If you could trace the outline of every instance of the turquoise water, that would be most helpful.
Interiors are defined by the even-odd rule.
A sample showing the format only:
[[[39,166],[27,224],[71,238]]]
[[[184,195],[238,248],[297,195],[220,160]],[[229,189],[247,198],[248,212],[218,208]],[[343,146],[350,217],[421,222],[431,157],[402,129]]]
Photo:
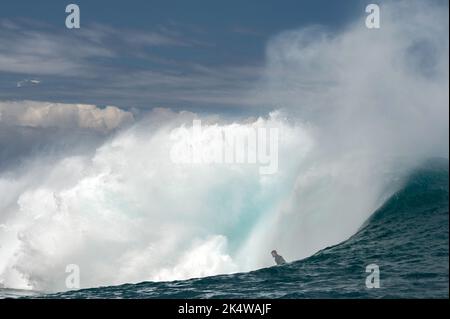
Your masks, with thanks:
[[[448,195],[448,160],[432,160],[411,175],[404,188],[391,197],[366,223],[353,237],[338,245],[327,248],[308,258],[281,266],[267,268],[249,272],[170,282],[146,282],[65,292],[43,296],[47,298],[445,298],[449,298]],[[369,263],[378,265],[380,273],[380,288],[366,288],[366,267]]]

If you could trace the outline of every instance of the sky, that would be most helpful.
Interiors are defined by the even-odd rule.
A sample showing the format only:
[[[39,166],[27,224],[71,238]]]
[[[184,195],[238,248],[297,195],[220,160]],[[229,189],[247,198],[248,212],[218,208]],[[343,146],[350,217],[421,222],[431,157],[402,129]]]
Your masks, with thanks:
[[[244,97],[261,75],[265,63],[267,42],[282,31],[318,25],[336,32],[358,17],[363,18],[366,2],[358,0],[340,1],[272,1],[102,1],[76,1],[80,8],[81,16],[81,28],[68,30],[65,26],[65,6],[71,2],[49,0],[36,2],[2,0],[0,15],[0,100],[29,100],[102,105],[118,105],[122,108],[150,109],[157,107],[164,107],[216,112],[246,112],[249,108],[255,110],[255,103]]]

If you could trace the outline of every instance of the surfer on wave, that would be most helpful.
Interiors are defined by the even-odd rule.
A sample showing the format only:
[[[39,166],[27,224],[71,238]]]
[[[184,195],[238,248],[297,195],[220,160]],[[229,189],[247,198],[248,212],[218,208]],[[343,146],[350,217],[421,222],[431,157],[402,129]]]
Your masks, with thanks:
[[[276,250],[272,250],[271,253],[272,257],[275,259],[275,263],[278,265],[282,265],[287,263],[286,262],[284,258],[280,255],[278,254]]]

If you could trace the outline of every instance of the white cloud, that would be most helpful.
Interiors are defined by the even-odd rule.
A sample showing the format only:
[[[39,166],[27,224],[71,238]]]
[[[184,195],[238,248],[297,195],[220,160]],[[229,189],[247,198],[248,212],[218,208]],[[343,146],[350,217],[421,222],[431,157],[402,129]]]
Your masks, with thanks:
[[[35,25],[29,26],[21,22],[0,19],[0,64],[0,72],[6,72],[4,82],[8,87],[12,82],[17,88],[36,84],[23,80],[24,76],[37,78],[48,84],[40,86],[39,92],[31,90],[5,90],[0,93],[0,100],[35,99],[64,101],[68,99],[93,104],[122,104],[142,107],[159,106],[177,107],[187,105],[198,104],[202,106],[225,105],[236,107],[253,105],[246,95],[260,74],[261,69],[259,65],[235,65],[207,66],[192,62],[190,57],[183,55],[174,59],[171,49],[182,50],[188,54],[196,51],[197,47],[204,48],[209,44],[195,42],[193,38],[184,34],[189,31],[178,32],[161,27],[151,30],[119,29],[104,25],[86,25],[76,32],[63,32],[47,26]],[[123,63],[123,58],[135,60],[139,68],[127,67],[128,63]],[[159,54],[148,48],[165,47]]]
[[[95,64],[89,60],[93,58],[115,58],[125,46],[128,54],[139,54],[141,48],[159,46],[171,46],[188,45],[188,43],[180,38],[157,31],[120,30],[107,26],[97,24],[84,27],[75,33],[65,33],[60,30],[56,31],[40,26],[19,24],[9,20],[0,20],[0,25],[4,26],[0,30],[0,71],[15,73],[68,76],[78,75],[83,77],[96,75],[98,70]]]
[[[114,106],[108,106],[104,108],[99,108],[94,105],[51,103],[32,101],[11,101],[9,102],[0,102],[0,125],[13,125],[35,127],[79,128],[86,129],[91,129],[106,132],[113,130],[133,121],[133,113],[122,110]]]
[[[52,75],[63,75],[68,76],[76,74],[84,74],[89,73],[87,59],[94,57],[110,57],[114,56],[114,52],[110,49],[100,44],[90,41],[78,36],[70,36],[58,33],[53,33],[46,30],[36,30],[31,27],[29,28],[23,27],[19,30],[18,27],[14,29],[5,28],[0,30],[0,71],[16,73]]]

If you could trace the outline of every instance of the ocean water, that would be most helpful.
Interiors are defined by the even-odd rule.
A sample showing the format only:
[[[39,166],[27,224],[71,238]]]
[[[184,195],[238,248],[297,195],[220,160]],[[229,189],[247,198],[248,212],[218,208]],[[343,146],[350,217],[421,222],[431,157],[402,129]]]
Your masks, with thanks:
[[[449,245],[448,175],[448,160],[432,160],[412,174],[403,188],[388,199],[381,208],[376,211],[354,236],[335,246],[324,249],[310,257],[281,266],[275,266],[248,272],[169,282],[145,282],[70,291],[46,295],[31,295],[46,298],[449,298]],[[376,264],[379,268],[380,288],[366,288],[366,267],[370,264]],[[8,290],[2,291],[4,297]],[[9,297],[15,294],[9,291]]]

